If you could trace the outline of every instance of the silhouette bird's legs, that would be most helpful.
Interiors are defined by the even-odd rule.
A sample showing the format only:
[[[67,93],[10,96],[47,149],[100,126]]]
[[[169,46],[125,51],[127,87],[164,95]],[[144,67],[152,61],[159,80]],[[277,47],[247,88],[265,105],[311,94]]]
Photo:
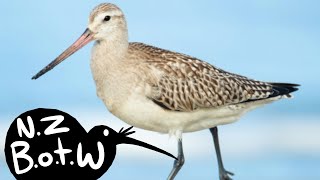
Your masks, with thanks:
[[[220,180],[232,180],[229,175],[234,175],[233,173],[226,170],[225,169],[223,165],[221,153],[219,143],[218,132],[218,128],[216,127],[214,127],[209,129],[213,137],[214,144],[216,152],[217,158],[219,169],[219,174]]]
[[[174,180],[175,177],[179,171],[182,167],[185,161],[183,151],[182,142],[182,138],[179,138],[178,141],[178,159],[174,161],[173,168],[170,173],[167,180]]]

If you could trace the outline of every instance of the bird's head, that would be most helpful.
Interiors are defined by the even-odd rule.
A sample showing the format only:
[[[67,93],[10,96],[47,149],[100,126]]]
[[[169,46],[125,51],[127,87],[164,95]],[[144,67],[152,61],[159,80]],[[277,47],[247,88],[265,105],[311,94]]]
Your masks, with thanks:
[[[118,36],[124,36],[122,35],[127,33],[127,27],[125,18],[123,13],[120,8],[113,4],[108,3],[104,3],[99,5],[95,8],[93,10],[90,14],[89,19],[88,29],[92,35],[94,40],[109,40],[121,38]]]
[[[118,42],[123,43],[121,44],[127,45],[128,43],[127,27],[125,18],[123,12],[116,5],[108,3],[103,3],[94,8],[92,12],[90,13],[88,26],[84,33],[68,48],[49,64],[36,74],[32,79],[36,79],[52,69],[57,65],[63,61],[90,42],[94,40],[97,41],[104,41],[109,42],[108,45],[112,45]]]

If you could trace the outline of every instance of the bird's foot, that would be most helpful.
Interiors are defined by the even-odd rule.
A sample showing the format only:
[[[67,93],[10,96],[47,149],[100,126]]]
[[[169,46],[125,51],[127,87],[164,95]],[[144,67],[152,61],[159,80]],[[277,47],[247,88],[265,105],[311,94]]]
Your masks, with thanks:
[[[219,170],[219,174],[220,180],[231,180],[233,179],[229,176],[233,176],[234,174],[234,173],[227,171],[224,169],[220,171]]]

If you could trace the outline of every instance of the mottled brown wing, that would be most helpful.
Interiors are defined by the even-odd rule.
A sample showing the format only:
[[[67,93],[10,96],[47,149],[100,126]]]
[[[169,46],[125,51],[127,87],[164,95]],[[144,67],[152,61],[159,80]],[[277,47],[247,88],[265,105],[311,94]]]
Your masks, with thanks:
[[[182,54],[176,53],[146,45],[140,44],[143,48],[146,54],[150,56],[148,60],[146,61],[153,70],[154,71],[160,71],[156,74],[160,74],[154,84],[152,84],[154,92],[152,98],[154,102],[167,109],[178,111],[192,111],[201,108],[213,108],[225,105],[234,104],[246,101],[266,98],[273,93],[272,86],[266,83],[249,79],[245,77],[226,72],[198,59]]]

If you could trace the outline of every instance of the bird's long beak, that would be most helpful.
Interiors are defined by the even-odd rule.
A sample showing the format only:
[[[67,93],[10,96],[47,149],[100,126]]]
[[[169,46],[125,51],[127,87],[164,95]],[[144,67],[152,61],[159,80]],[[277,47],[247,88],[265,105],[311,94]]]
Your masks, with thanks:
[[[93,33],[88,29],[86,29],[84,33],[68,48],[61,54],[49,64],[40,71],[34,76],[33,75],[32,79],[36,79],[38,78],[55,67],[57,65],[66,59],[78,50],[93,40]]]

